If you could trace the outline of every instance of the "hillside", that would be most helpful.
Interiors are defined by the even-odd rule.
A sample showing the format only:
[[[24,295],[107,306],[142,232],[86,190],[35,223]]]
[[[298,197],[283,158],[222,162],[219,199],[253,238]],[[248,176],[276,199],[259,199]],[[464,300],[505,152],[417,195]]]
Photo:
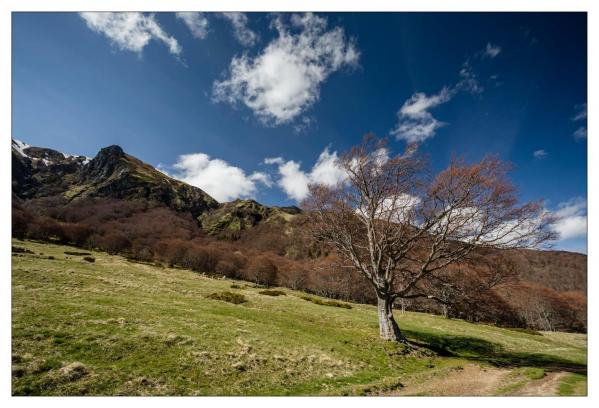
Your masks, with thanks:
[[[121,254],[141,261],[156,261],[228,277],[284,286],[338,299],[367,303],[375,302],[372,290],[362,276],[343,267],[336,255],[302,233],[305,218],[298,207],[267,206],[250,199],[219,203],[202,190],[172,178],[125,152],[118,146],[105,147],[93,158],[75,156],[12,140],[13,237],[55,242]],[[472,295],[459,290],[451,297],[453,304],[444,309],[436,302],[427,299],[404,302],[407,309],[433,313],[443,313],[473,321],[484,321],[511,327],[526,327],[543,330],[586,331],[587,255],[558,251],[513,250],[505,253],[501,265],[513,264],[515,275],[511,285]],[[474,282],[486,256],[482,255],[467,268],[472,275],[463,282]],[[272,271],[267,278],[257,276],[265,266]]]
[[[379,339],[375,307],[351,303],[351,309],[316,304],[302,299],[305,293],[284,289],[283,296],[268,296],[242,282],[225,279],[213,279],[191,271],[128,261],[124,258],[90,250],[95,262],[86,262],[76,248],[28,241],[13,240],[12,295],[12,395],[290,395],[355,395],[386,394],[465,395],[481,391],[487,395],[586,394],[586,335],[554,332],[517,331],[425,314],[396,312],[398,321],[411,341],[422,345],[418,356],[402,354],[402,349]],[[229,291],[246,297],[247,303],[233,304],[209,298],[210,294]],[[485,381],[485,387],[468,388],[476,381]]]

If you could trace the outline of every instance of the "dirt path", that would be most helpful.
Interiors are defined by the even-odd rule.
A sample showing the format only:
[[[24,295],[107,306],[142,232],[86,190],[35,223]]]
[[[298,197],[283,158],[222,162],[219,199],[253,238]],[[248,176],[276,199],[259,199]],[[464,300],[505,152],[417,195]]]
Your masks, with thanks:
[[[419,395],[442,396],[472,396],[493,395],[496,390],[503,384],[510,373],[510,370],[494,368],[484,368],[474,364],[465,366],[460,370],[454,370],[442,376],[434,377],[419,384],[412,385],[407,384],[405,388],[398,392],[397,395]]]
[[[560,381],[567,373],[565,372],[548,372],[543,378],[536,380],[530,382],[511,395],[526,396],[553,396],[557,395]]]
[[[453,370],[447,373],[437,375],[414,384],[409,383],[394,395],[457,396],[483,396],[496,395],[500,389],[524,381],[521,377],[514,377],[510,369],[483,367],[470,363],[459,370]],[[553,396],[557,395],[560,380],[568,373],[565,372],[549,372],[542,379],[534,380],[529,380],[512,392],[507,392],[506,395],[530,396]]]

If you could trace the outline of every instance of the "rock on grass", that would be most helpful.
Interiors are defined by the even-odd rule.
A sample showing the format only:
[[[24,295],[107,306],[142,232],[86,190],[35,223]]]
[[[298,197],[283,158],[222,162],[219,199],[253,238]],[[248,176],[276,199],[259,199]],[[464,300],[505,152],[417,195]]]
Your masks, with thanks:
[[[62,378],[70,381],[74,381],[79,379],[90,373],[90,371],[87,366],[80,362],[74,362],[60,368],[59,373]]]

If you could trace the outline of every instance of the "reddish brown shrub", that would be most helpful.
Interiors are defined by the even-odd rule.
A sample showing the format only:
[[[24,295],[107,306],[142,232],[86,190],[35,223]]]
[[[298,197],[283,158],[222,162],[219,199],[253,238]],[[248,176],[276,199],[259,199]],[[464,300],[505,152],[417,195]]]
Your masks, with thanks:
[[[255,282],[255,283],[270,286],[275,285],[277,278],[277,267],[271,258],[264,255],[260,255],[250,259],[244,271],[244,277],[248,280]]]

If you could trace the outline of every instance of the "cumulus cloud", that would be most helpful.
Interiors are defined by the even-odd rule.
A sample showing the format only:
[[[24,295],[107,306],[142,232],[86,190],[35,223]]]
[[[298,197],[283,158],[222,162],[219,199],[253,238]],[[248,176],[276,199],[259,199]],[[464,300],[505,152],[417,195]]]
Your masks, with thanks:
[[[578,197],[559,204],[558,209],[553,213],[557,220],[553,227],[555,231],[559,234],[559,240],[565,240],[575,238],[583,237],[587,235],[587,202],[582,198]]]
[[[321,84],[334,72],[344,67],[357,66],[359,53],[353,42],[347,38],[343,29],[338,26],[327,31],[327,19],[308,13],[303,15],[293,14],[289,24],[284,23],[282,16],[276,17],[271,24],[279,35],[255,57],[251,57],[246,54],[234,57],[230,64],[227,78],[221,81],[215,81],[213,85],[213,99],[218,102],[246,105],[265,125],[279,125],[292,121],[318,100]]]
[[[259,183],[263,184],[267,186],[271,186],[272,182],[268,174],[257,172],[248,175],[240,168],[231,165],[220,159],[212,159],[207,155],[203,153],[193,153],[179,156],[177,161],[173,166],[174,172],[170,175],[175,178],[202,189],[218,201],[222,202],[245,197],[254,197]],[[159,169],[164,172],[164,168]]]
[[[486,47],[483,53],[484,56],[491,59],[497,57],[502,50],[503,49],[499,46],[491,43],[487,43]]]
[[[535,150],[533,153],[533,157],[537,159],[542,159],[546,157],[547,157],[548,153],[543,149],[538,149],[540,150]]]
[[[252,46],[258,41],[259,37],[255,32],[248,28],[248,18],[245,13],[237,12],[224,12],[219,14],[221,16],[229,21],[232,25],[235,38],[244,46]]]
[[[282,157],[266,158],[264,164],[278,165],[279,179],[277,183],[283,190],[289,198],[300,201],[309,196],[309,184],[320,184],[328,186],[334,186],[346,179],[346,174],[340,165],[337,152],[330,152],[327,146],[320,155],[317,161],[309,172],[303,171],[299,163],[293,160],[285,161]]]
[[[113,45],[122,50],[130,51],[141,54],[144,48],[151,40],[155,40],[164,44],[168,47],[170,53],[178,57],[181,52],[181,47],[175,38],[167,34],[158,23],[153,14],[146,15],[138,12],[83,12],[78,14],[84,19],[88,27],[94,31],[104,35],[110,40]]]
[[[409,143],[420,143],[434,136],[438,128],[442,127],[444,123],[439,121],[430,113],[430,109],[447,102],[453,97],[454,91],[445,86],[439,93],[428,96],[424,93],[418,92],[414,94],[405,102],[397,113],[398,119],[398,125],[390,132],[399,140],[404,140]]]
[[[194,37],[198,39],[203,39],[207,36],[208,32],[208,20],[203,12],[177,12],[176,17],[182,20],[188,28]]]

